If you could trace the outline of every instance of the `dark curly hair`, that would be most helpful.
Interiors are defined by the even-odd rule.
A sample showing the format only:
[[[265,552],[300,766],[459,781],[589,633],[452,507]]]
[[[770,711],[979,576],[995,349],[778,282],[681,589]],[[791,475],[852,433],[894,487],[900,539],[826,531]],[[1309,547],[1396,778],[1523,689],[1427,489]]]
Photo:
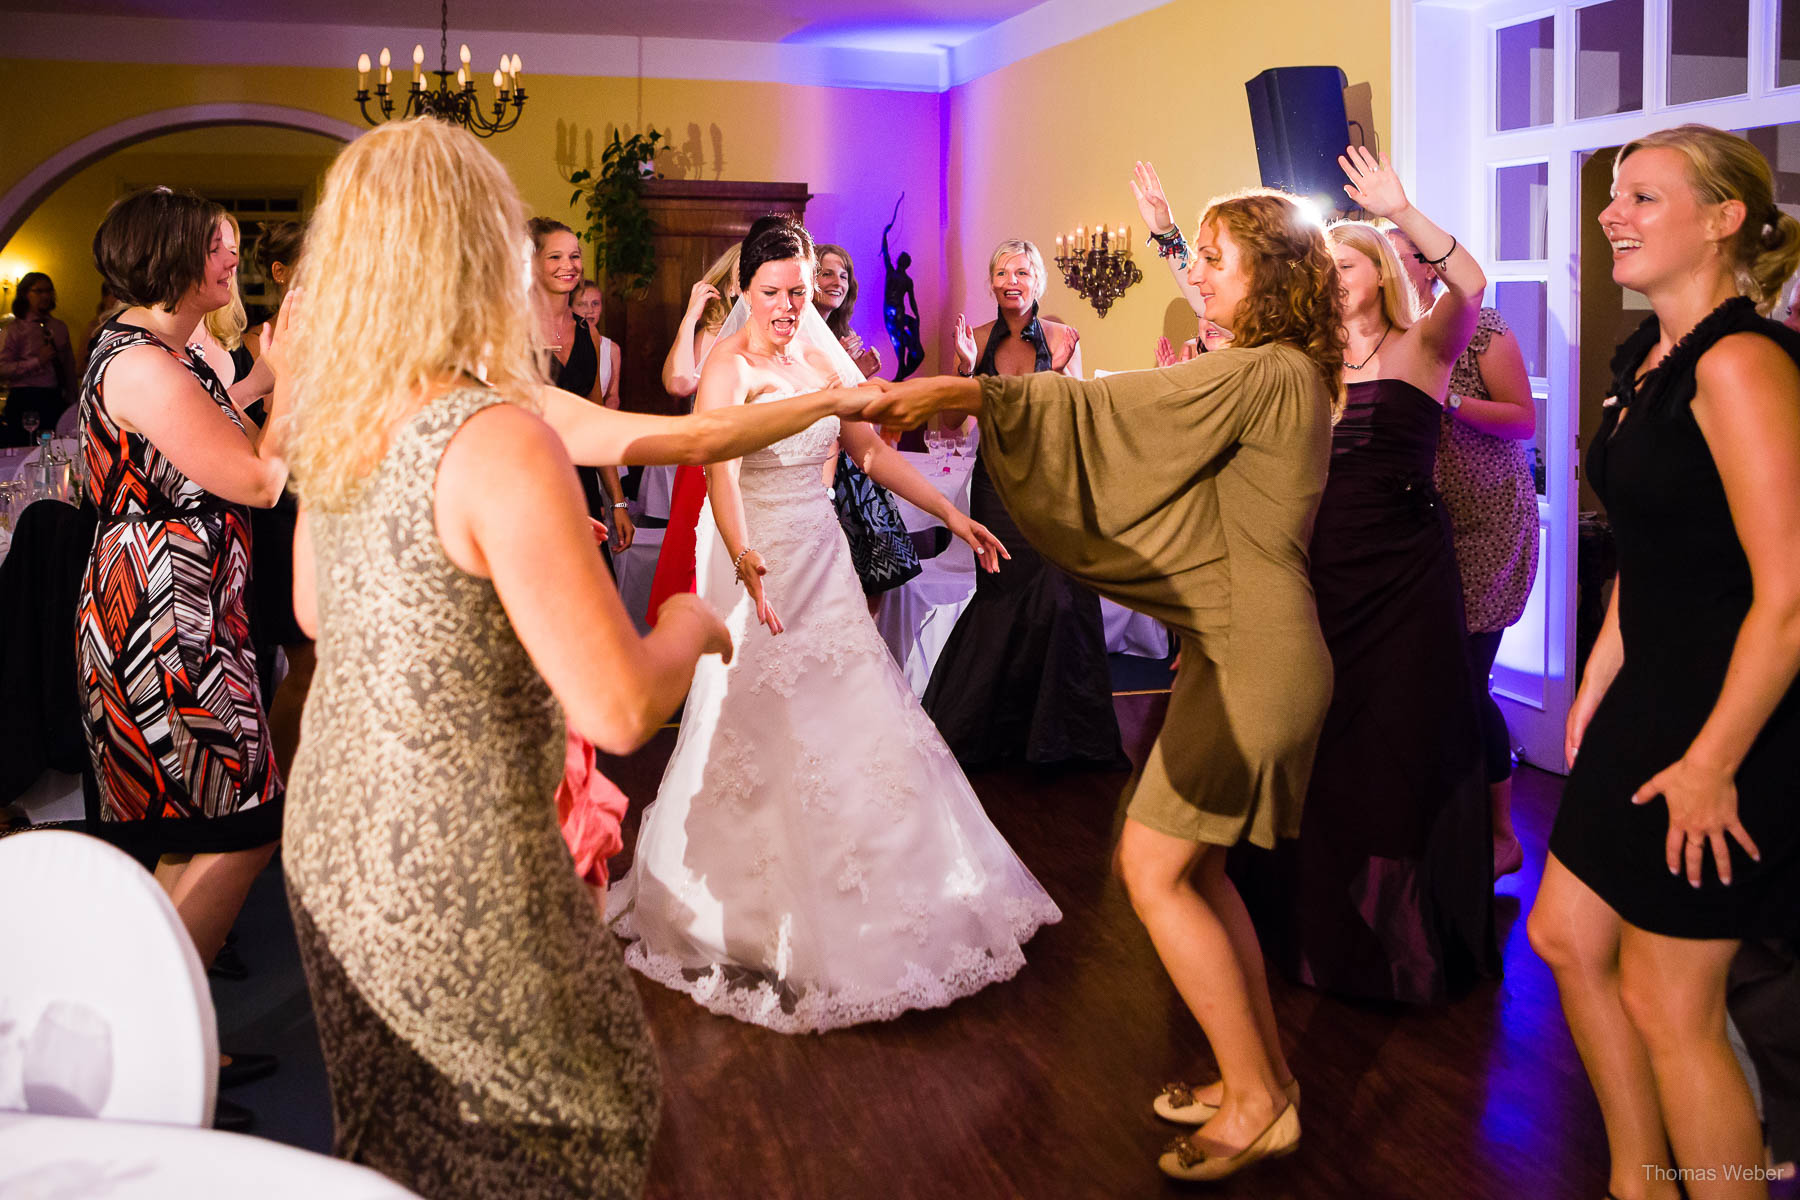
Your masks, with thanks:
[[[1339,305],[1339,283],[1335,262],[1321,227],[1310,219],[1296,196],[1276,190],[1256,188],[1213,199],[1202,213],[1200,224],[1225,228],[1238,248],[1250,282],[1246,296],[1233,319],[1233,347],[1251,347],[1275,341],[1286,341],[1312,358],[1331,397],[1334,421],[1345,403],[1342,375],[1346,337]]]
[[[738,267],[739,290],[747,291],[756,272],[764,263],[800,259],[815,261],[814,241],[802,224],[789,215],[773,214],[758,219],[752,225],[743,242]]]

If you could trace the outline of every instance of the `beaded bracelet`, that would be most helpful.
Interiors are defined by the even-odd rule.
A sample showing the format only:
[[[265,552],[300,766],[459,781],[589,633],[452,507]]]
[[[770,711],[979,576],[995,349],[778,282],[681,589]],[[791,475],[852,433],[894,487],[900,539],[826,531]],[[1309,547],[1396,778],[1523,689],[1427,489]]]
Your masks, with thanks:
[[[1174,258],[1179,267],[1185,268],[1189,260],[1189,248],[1178,226],[1172,226],[1167,233],[1159,234],[1151,231],[1146,244],[1155,246],[1158,256],[1162,258]]]
[[[740,570],[742,561],[749,553],[753,552],[753,548],[746,546],[734,560],[733,564],[734,572],[734,584],[741,584],[743,581]]]

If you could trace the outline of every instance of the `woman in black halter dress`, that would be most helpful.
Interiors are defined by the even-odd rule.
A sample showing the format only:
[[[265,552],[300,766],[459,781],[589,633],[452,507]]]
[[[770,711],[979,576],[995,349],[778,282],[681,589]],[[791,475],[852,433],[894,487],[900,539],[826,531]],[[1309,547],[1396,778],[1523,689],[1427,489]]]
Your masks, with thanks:
[[[966,770],[1025,761],[1035,766],[1063,763],[1118,767],[1125,765],[1113,699],[1099,598],[1038,556],[1013,522],[979,459],[971,479],[970,517],[993,531],[1012,555],[996,573],[978,573],[974,597],[959,618],[935,666],[921,702]],[[1031,290],[1041,294],[1041,260],[1036,250],[1007,252],[1015,243],[1005,243],[995,255],[995,295],[1002,306],[970,375],[1005,375],[995,364],[1000,349],[1010,336],[1008,302],[1023,323],[1016,336],[1033,349],[1033,372],[1066,370],[1079,349],[1074,329],[1050,323],[1059,343],[1054,349]],[[1036,271],[1036,278],[1002,279],[1001,273],[1020,266]]]

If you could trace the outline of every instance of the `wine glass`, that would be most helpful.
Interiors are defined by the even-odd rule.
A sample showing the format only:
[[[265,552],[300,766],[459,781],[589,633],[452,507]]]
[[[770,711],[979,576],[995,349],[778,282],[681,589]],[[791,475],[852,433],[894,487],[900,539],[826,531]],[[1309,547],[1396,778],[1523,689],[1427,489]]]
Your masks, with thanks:
[[[946,434],[938,428],[928,426],[924,433],[924,440],[934,468],[934,473],[948,473],[950,469],[947,461],[948,441]]]
[[[35,437],[40,425],[40,413],[34,408],[27,408],[20,411],[20,425],[23,431],[35,441]]]

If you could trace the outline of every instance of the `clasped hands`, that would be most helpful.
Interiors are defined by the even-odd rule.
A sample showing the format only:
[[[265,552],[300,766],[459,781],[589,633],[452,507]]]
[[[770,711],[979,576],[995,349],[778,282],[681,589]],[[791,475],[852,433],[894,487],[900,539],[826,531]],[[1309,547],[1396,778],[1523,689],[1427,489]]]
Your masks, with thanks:
[[[955,376],[921,377],[899,382],[880,379],[870,379],[852,389],[839,416],[893,429],[916,428],[938,413],[953,410],[955,394],[968,380]]]

